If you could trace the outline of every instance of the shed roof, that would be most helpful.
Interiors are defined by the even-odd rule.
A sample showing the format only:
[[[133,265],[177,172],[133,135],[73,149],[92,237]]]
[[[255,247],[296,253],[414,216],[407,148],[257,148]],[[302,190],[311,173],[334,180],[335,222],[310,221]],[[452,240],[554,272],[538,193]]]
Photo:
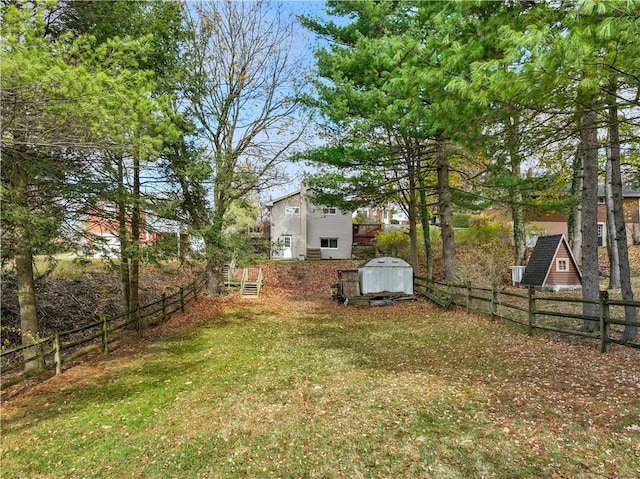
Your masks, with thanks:
[[[410,268],[412,267],[406,262],[402,259],[393,257],[379,257],[370,259],[361,264],[359,268],[382,267]]]
[[[563,234],[544,236],[538,238],[538,239],[520,282],[524,286],[544,286],[550,269],[553,265],[554,259],[563,241],[571,256],[571,260],[578,271],[579,269]]]

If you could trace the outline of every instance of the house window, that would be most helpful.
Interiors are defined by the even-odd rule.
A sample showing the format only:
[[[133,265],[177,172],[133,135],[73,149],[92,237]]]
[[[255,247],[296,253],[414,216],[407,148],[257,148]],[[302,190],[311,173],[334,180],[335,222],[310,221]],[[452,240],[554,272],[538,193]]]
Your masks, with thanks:
[[[598,204],[605,204],[605,197],[601,196],[599,196],[598,199]]]
[[[336,238],[320,238],[321,248],[337,249],[338,247],[338,239]]]
[[[560,272],[564,272],[568,271],[568,260],[565,258],[557,258],[556,261],[556,271]]]
[[[604,238],[605,232],[605,224],[603,223],[598,223],[597,228],[598,246],[604,246],[605,244]]]
[[[283,241],[285,249],[286,248],[290,248],[291,246],[291,236],[283,236]]]
[[[289,215],[300,214],[300,206],[289,206],[285,207],[285,214]]]
[[[327,207],[323,208],[323,213],[326,215],[336,215],[337,213],[337,208],[335,207]]]

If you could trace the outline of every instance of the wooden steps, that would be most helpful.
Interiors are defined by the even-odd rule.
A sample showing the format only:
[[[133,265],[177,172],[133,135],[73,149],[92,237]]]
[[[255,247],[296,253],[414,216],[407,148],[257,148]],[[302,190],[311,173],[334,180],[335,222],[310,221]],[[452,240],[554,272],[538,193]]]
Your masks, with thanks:
[[[307,260],[320,260],[322,259],[321,252],[320,248],[307,248],[306,257]]]
[[[223,266],[223,276],[225,287],[239,287],[242,298],[256,298],[259,296],[263,283],[263,275],[262,268],[236,268],[235,261],[230,264]]]
[[[235,260],[234,260],[229,264],[223,264],[223,279],[225,287],[237,286],[239,284],[241,277],[237,275],[240,274],[239,273],[236,267]]]
[[[256,298],[259,296],[263,283],[263,273],[262,268],[245,268],[244,267],[240,286],[241,298]]]

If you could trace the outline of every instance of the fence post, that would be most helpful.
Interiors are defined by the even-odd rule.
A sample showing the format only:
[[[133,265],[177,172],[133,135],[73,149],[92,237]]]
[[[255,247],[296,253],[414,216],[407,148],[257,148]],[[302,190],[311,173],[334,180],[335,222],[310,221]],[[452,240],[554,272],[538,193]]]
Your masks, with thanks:
[[[535,311],[536,307],[535,302],[535,291],[533,287],[529,287],[528,294],[528,334],[532,337],[535,323]]]
[[[193,285],[193,296],[194,302],[197,302],[197,280],[194,280]]]
[[[471,299],[471,283],[469,282],[467,282],[466,289],[466,305],[467,313],[471,312],[470,311]]]
[[[104,355],[108,354],[108,328],[107,319],[106,315],[102,315],[101,317],[102,325],[101,323],[102,341],[102,352]]]
[[[610,351],[611,347],[611,343],[609,342],[610,328],[609,317],[610,319],[609,295],[608,291],[600,291],[599,297],[600,309],[600,350],[602,353]]]
[[[162,322],[166,321],[166,316],[167,318],[166,311],[166,293],[163,293],[162,296]]]
[[[180,300],[181,312],[183,313],[185,312],[184,293],[184,289],[182,286],[180,289]]]
[[[136,309],[134,310],[135,326],[139,336],[143,335],[142,334],[142,326],[141,322],[140,309],[139,305],[136,305]]]
[[[55,371],[56,375],[62,374],[61,346],[60,341],[59,333],[57,329],[54,330],[53,347],[54,353]]]
[[[492,293],[491,314],[491,320],[495,320],[497,315],[498,299],[498,292],[497,285],[494,284],[492,288]]]

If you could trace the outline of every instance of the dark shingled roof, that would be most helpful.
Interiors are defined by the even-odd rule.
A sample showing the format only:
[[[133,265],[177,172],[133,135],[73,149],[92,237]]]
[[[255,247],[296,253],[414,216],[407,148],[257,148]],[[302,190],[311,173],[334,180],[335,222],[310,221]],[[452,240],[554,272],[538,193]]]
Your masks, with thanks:
[[[563,235],[558,233],[557,235],[545,236],[539,237],[533,251],[520,282],[521,286],[542,286],[552,263],[560,242],[562,241]]]

